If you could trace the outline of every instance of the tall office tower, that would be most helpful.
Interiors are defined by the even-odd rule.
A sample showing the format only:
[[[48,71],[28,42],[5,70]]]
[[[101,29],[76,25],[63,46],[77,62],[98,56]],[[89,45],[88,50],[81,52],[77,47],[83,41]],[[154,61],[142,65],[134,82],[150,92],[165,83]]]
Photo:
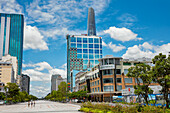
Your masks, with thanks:
[[[86,26],[88,26],[87,30],[88,34],[88,36],[95,35],[96,35],[96,31],[95,20],[95,15],[94,10],[91,6],[88,11],[88,25]]]
[[[58,86],[59,86],[61,82],[66,82],[66,79],[61,77],[61,75],[57,74],[56,75],[52,75],[51,80],[51,93],[53,90],[57,91],[58,90]]]
[[[67,42],[67,81],[69,90],[73,91],[72,90],[75,85],[75,74],[80,71],[84,71],[89,69],[93,67],[99,63],[98,60],[100,58],[102,58],[102,38],[97,36],[96,37],[95,19],[94,12],[93,8],[89,8],[88,15],[88,35],[68,35],[66,36]],[[74,70],[76,70],[76,73],[74,73]]]
[[[10,14],[0,13],[0,59],[2,59],[2,56],[9,54],[12,56],[13,56],[17,57],[18,63],[18,70],[17,74],[20,75],[21,75],[22,67],[22,60],[23,48],[23,44],[24,22],[24,16],[21,14]]]
[[[22,91],[26,91],[29,95],[30,83],[30,77],[27,75],[22,74],[21,79],[21,83],[20,81],[21,85],[20,83],[21,89]]]

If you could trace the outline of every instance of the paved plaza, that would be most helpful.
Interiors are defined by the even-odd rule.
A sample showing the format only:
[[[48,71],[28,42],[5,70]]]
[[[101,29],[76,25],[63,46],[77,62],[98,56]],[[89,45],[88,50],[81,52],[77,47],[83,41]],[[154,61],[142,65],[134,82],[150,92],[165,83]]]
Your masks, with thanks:
[[[83,112],[78,112],[78,109],[80,109],[80,106],[78,105],[67,103],[61,103],[48,101],[40,100],[39,101],[35,101],[35,107],[31,106],[33,107],[28,107],[28,103],[25,102],[25,103],[16,104],[12,105],[6,105],[0,106],[0,113],[81,113]]]

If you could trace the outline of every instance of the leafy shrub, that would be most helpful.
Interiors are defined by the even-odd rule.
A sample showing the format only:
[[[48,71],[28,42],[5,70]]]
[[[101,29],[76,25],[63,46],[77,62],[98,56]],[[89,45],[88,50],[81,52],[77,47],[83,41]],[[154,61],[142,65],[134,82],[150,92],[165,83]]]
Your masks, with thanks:
[[[109,104],[105,104],[101,103],[96,104],[88,102],[86,103],[84,103],[81,107],[80,111],[83,111],[89,113],[136,113],[140,112],[145,113],[161,113],[165,112],[166,113],[170,113],[170,110],[168,109],[163,109],[159,107],[151,106],[138,106],[140,105],[136,106],[124,107],[120,105],[113,106],[109,106]]]

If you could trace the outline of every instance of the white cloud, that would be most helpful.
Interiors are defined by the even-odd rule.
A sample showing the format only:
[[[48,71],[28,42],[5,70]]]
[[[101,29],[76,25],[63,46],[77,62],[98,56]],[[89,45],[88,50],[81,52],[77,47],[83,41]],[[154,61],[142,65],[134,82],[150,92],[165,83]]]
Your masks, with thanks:
[[[136,16],[132,15],[128,13],[124,13],[126,14],[123,14],[119,17],[117,19],[124,22],[133,22],[137,21],[137,20]]]
[[[144,42],[141,46],[146,49],[148,49],[152,50],[154,46],[148,43],[149,42]]]
[[[66,69],[67,67],[67,63],[66,63],[61,66],[59,67],[62,69]]]
[[[123,27],[123,28],[110,27],[109,29],[104,31],[106,33],[110,34],[111,38],[112,38],[119,41],[123,41],[124,42],[125,41],[136,40],[140,40],[143,38],[137,38],[138,34],[133,33],[131,30]]]
[[[107,46],[107,45],[103,40],[102,42],[102,46]]]
[[[26,74],[30,76],[32,87],[30,89],[30,93],[37,96],[38,97],[43,97],[47,95],[50,91],[51,76],[54,74],[59,74],[64,78],[66,78],[67,72],[66,68],[63,68],[67,65],[65,64],[63,64],[63,65],[59,67],[64,69],[55,68],[51,68],[53,67],[48,63],[44,61],[45,62],[41,62],[33,64],[34,63],[30,64],[24,64],[24,66],[25,70],[23,70],[23,74]]]
[[[126,47],[120,44],[117,46],[116,44],[112,44],[112,43],[111,41],[108,45],[109,48],[112,49],[113,52],[118,52],[126,48]]]
[[[100,0],[96,1],[92,0],[79,0],[81,1],[71,0],[51,0],[45,1],[41,0],[37,1],[38,0],[32,2],[32,3],[28,5],[26,10],[28,14],[28,16],[30,16],[29,20],[32,21],[32,20],[35,22],[44,22],[41,24],[51,24],[55,23],[57,26],[61,26],[64,24],[62,23],[69,24],[75,21],[72,21],[73,18],[80,19],[77,21],[79,21],[83,20],[79,18],[86,17],[88,11],[86,10],[90,7],[93,7],[95,10],[96,14],[99,14],[104,11],[106,6],[108,5],[109,1],[110,0]]]
[[[54,68],[52,68],[52,66],[46,62],[38,62],[40,63],[32,64],[24,64],[24,68],[28,68],[22,72],[25,74],[28,74],[30,77],[32,82],[33,81],[48,81],[50,80],[52,75],[55,74],[62,74],[60,75],[64,78],[66,78],[66,68],[62,69]],[[63,65],[62,66],[63,68]]]
[[[44,50],[48,50],[48,48],[47,44],[44,40],[44,35],[43,37],[36,26],[31,27],[33,26],[27,25],[25,23],[24,32],[25,30],[24,36],[25,34],[24,39],[24,48],[25,50],[30,49],[35,49]]]
[[[20,5],[15,1],[17,0],[1,0],[0,3],[0,12],[3,13],[22,13],[22,9],[21,5]]]
[[[168,55],[168,53],[170,50],[170,43],[166,44],[164,44],[160,46],[157,45],[157,46],[149,44],[150,43],[146,42],[141,45],[134,45],[133,47],[129,47],[126,52],[122,57],[125,58],[140,58],[144,57],[153,58],[154,56],[160,54],[158,53],[162,53]]]
[[[34,85],[34,87],[30,87],[30,94],[35,95],[40,98],[43,97],[45,97],[50,91],[50,87],[46,84],[45,83],[40,86],[38,85]]]

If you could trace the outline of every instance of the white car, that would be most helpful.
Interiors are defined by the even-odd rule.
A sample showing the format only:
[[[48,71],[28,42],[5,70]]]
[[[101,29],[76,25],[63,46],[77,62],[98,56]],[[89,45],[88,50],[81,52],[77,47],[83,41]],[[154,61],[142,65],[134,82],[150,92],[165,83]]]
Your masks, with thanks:
[[[0,100],[0,105],[3,105],[4,103],[5,102]]]

